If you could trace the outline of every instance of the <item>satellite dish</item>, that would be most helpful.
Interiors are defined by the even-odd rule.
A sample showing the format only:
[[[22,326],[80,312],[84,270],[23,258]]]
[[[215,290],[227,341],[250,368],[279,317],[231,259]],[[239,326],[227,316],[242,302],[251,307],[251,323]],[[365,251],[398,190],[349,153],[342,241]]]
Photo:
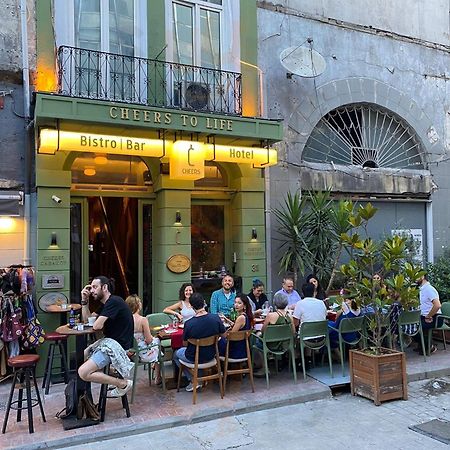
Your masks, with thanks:
[[[326,67],[326,63],[321,54],[311,48],[299,46],[295,46],[287,48],[280,53],[280,61],[284,68],[288,70],[291,73],[299,76],[308,78],[315,77],[323,73]]]

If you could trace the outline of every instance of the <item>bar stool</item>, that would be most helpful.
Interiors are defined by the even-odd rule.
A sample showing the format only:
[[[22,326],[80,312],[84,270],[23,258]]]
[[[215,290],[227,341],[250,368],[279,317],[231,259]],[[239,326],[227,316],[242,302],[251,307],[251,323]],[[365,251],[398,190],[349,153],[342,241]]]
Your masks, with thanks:
[[[116,397],[108,397],[108,384],[102,384],[101,386],[99,398],[98,407],[100,415],[100,422],[103,422],[105,418],[106,406],[106,402],[108,398],[118,398]],[[127,394],[121,396],[122,406],[126,413],[126,417],[129,418],[130,414],[129,404]],[[110,374],[110,365],[107,365],[104,369],[104,373]],[[119,373],[117,378],[123,378]]]
[[[64,344],[68,340],[68,335],[63,335],[56,332],[51,332],[45,334],[45,340],[49,342],[46,365],[44,375],[42,386],[43,390],[45,386],[45,395],[49,393],[50,382],[53,375],[63,375],[64,383],[68,384],[68,371],[66,355]],[[54,358],[59,358],[60,360],[59,372],[53,373],[52,374]],[[59,353],[55,355],[55,349],[58,348]]]
[[[39,360],[39,355],[29,354],[27,355],[19,355],[8,359],[8,365],[14,369],[14,375],[10,392],[6,407],[6,411],[2,431],[3,435],[6,431],[9,415],[11,409],[17,410],[17,422],[21,422],[21,413],[23,409],[27,409],[28,413],[29,434],[34,432],[32,407],[39,405],[43,421],[46,422],[45,416],[36,380],[35,371],[36,365]],[[19,384],[18,400],[12,401],[16,382]],[[37,398],[31,397],[31,385],[30,380],[32,377]],[[24,382],[25,380],[26,398],[23,398]],[[26,401],[26,406],[21,405]]]

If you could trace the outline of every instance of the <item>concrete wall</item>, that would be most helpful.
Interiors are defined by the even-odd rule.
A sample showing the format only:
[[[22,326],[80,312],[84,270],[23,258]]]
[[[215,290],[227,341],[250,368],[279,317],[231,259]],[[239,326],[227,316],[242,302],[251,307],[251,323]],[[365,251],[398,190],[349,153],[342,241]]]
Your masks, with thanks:
[[[410,14],[408,6],[398,2],[402,12],[384,8],[385,2],[361,2],[361,8],[337,10],[337,2],[289,1],[289,8],[301,4],[302,11],[286,10],[264,2],[258,2],[259,59],[258,64],[263,73],[266,92],[266,110],[270,118],[284,119],[286,139],[279,146],[280,165],[270,169],[270,208],[279,207],[286,191],[301,188],[301,157],[304,146],[312,130],[323,115],[340,105],[362,102],[374,103],[392,111],[405,120],[415,131],[425,153],[424,157],[434,181],[439,188],[432,196],[433,206],[433,232],[435,255],[450,244],[450,209],[448,205],[450,182],[448,176],[450,143],[450,109],[449,80],[450,55],[448,49],[389,35],[372,33],[358,27],[336,26],[324,18],[350,19],[354,22],[380,24],[383,20],[399,33],[405,32],[402,16]],[[280,64],[279,53],[286,48],[304,44],[307,38],[313,38],[312,47],[325,58],[327,66],[323,74],[313,79],[297,77],[287,78],[285,68]],[[420,26],[411,25],[410,31],[429,39],[440,30],[441,39],[433,37],[436,41],[448,41],[448,31],[438,16],[442,16],[448,22],[448,4],[433,0],[421,14]],[[272,241],[272,269],[274,288],[278,283],[278,242]],[[318,18],[306,17],[301,13],[305,12],[323,14]],[[407,5],[416,5],[416,9],[425,2],[408,1]],[[276,219],[272,218],[272,230],[276,229]],[[385,16],[375,11],[387,12]]]
[[[340,0],[281,0],[274,2],[259,2],[260,5],[277,5],[277,7],[287,8],[293,12],[308,17],[314,17],[331,23],[342,22],[344,26],[358,25],[369,28],[382,30],[438,44],[449,45],[450,40],[449,29],[449,5],[447,0],[403,0],[399,1],[385,0],[352,0],[347,2]]]

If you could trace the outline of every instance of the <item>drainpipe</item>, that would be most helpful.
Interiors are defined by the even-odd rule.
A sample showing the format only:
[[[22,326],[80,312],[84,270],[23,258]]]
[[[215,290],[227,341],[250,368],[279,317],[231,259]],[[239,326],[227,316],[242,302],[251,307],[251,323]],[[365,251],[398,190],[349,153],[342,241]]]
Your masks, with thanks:
[[[30,120],[30,93],[29,70],[28,45],[27,20],[27,4],[26,0],[20,0],[20,7],[21,36],[22,44],[22,61],[23,89],[24,111],[24,116],[26,124],[25,128],[26,132],[25,139],[25,166],[24,219],[24,240],[23,263],[25,265],[31,264],[30,252],[31,230],[30,186],[30,133],[28,125]]]
[[[427,250],[427,262],[434,263],[434,255],[433,224],[433,219],[432,204],[431,200],[426,203],[426,228]]]

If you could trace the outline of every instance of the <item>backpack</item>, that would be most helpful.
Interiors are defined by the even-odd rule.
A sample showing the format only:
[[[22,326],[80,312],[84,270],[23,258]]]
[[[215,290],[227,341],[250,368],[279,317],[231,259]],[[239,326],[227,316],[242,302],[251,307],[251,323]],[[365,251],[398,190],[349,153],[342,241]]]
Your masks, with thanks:
[[[66,406],[61,411],[56,414],[56,418],[64,419],[70,416],[77,416],[77,405],[78,401],[77,394],[77,387],[76,380],[71,378],[65,388],[65,394]]]

